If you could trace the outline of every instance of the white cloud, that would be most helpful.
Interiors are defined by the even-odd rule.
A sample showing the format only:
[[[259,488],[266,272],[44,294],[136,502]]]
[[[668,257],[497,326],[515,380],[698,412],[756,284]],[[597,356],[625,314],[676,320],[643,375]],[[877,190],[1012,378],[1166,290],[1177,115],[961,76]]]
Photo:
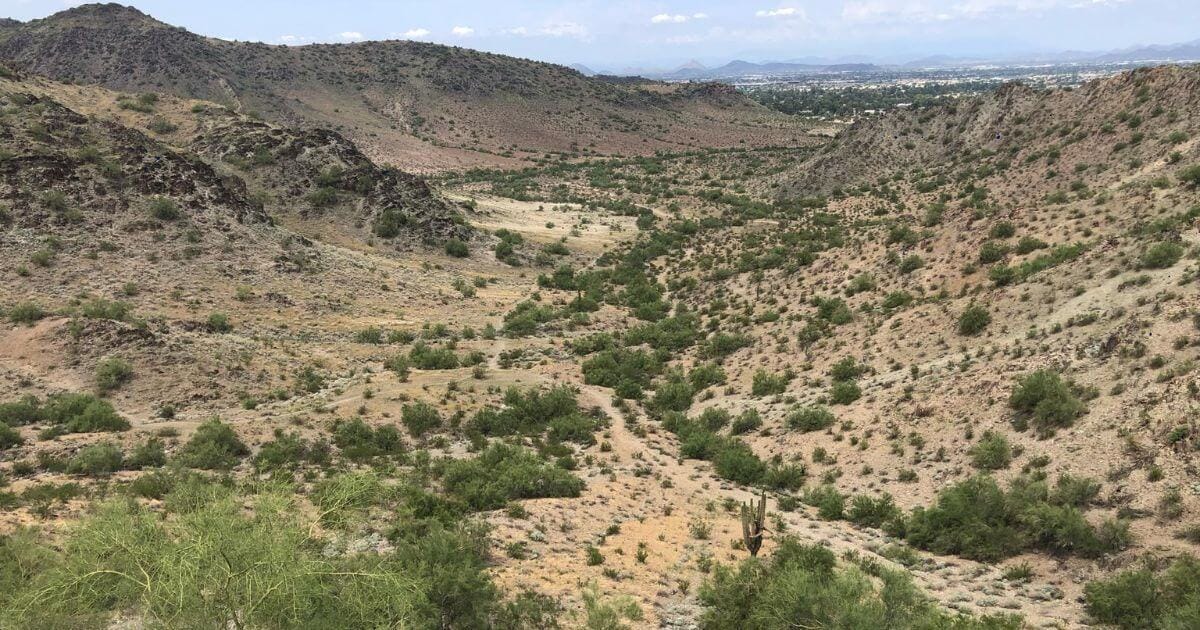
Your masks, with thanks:
[[[760,10],[756,12],[755,16],[762,18],[789,17],[804,17],[805,14],[803,10],[793,7],[779,7],[781,8],[766,10]]]
[[[464,26],[454,26],[451,30],[452,34],[459,37],[470,37],[475,33],[475,29],[470,27]]]
[[[365,39],[362,33],[353,31],[349,31],[338,34],[342,39],[354,41],[361,40]]]
[[[425,28],[413,28],[402,33],[401,36],[406,39],[422,39],[431,35],[431,31]]]
[[[701,20],[708,19],[708,14],[700,12],[689,15],[681,14],[670,14],[664,13],[655,15],[650,18],[651,23],[657,24],[674,23],[684,23],[693,20]]]

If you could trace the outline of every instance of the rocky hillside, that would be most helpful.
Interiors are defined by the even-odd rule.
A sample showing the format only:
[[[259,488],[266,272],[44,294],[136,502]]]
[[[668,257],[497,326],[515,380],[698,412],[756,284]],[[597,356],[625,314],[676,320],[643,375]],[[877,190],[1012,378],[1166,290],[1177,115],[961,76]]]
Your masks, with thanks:
[[[658,83],[619,84],[590,78],[562,66],[432,44],[403,41],[289,47],[209,39],[160,22],[132,8],[107,4],[81,6],[42,19],[0,29],[0,57],[16,68],[68,82],[98,84],[124,91],[154,91],[224,103],[242,112],[256,112],[275,122],[330,127],[345,132],[371,154],[408,168],[508,160],[518,157],[536,157],[546,152],[640,152],[700,145],[776,144],[804,132],[781,130],[796,125],[725,89],[680,88]]]
[[[1078,89],[1040,92],[1018,83],[1009,84],[992,93],[937,108],[895,112],[878,119],[864,119],[846,130],[820,154],[780,177],[786,197],[819,194],[877,182],[898,173],[931,172],[943,166],[955,169],[977,168],[983,178],[993,177],[996,186],[1008,181],[1023,181],[1025,201],[1072,177],[1060,165],[1084,163],[1098,182],[1110,183],[1128,172],[1128,166],[1136,164],[1135,170],[1161,167],[1171,151],[1163,151],[1174,133],[1186,131],[1200,114],[1200,67],[1167,66],[1130,72],[1084,84]],[[1171,150],[1186,150],[1189,144]]]

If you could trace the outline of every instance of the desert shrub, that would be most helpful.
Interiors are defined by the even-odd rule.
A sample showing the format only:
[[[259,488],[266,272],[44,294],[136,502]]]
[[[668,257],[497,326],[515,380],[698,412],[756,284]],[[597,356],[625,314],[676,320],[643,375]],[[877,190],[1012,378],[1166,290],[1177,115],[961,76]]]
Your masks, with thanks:
[[[701,353],[704,357],[712,359],[725,357],[745,347],[751,346],[752,340],[748,336],[740,334],[716,333],[709,337],[705,343]]]
[[[198,426],[192,436],[177,453],[176,460],[185,467],[204,469],[229,469],[236,465],[241,458],[249,454],[249,450],[229,425],[214,417]]]
[[[151,199],[148,205],[148,211],[151,217],[157,220],[164,221],[174,221],[179,219],[182,215],[178,206],[175,202],[169,199],[161,197]]]
[[[1184,251],[1183,247],[1176,243],[1170,242],[1160,242],[1152,245],[1145,250],[1140,259],[1140,267],[1150,269],[1163,269],[1168,268],[1176,264],[1183,255]]]
[[[6,424],[0,422],[0,452],[18,446],[22,445],[24,441],[19,432],[15,429]]]
[[[979,334],[991,323],[992,317],[985,307],[973,303],[967,307],[961,315],[958,321],[958,333],[965,336],[973,336]]]
[[[22,301],[9,308],[7,312],[7,316],[10,321],[15,324],[19,324],[30,325],[47,316],[45,311],[37,304],[31,301]]]
[[[861,390],[857,383],[850,381],[835,381],[831,387],[829,397],[830,403],[836,405],[844,405],[849,404],[857,400],[861,397]]]
[[[44,418],[44,413],[40,402],[36,396],[27,395],[16,401],[7,403],[0,403],[0,424],[5,424],[11,427],[18,427],[41,422]]]
[[[96,387],[101,393],[106,393],[116,389],[131,379],[133,375],[133,370],[130,362],[118,357],[105,358],[97,364],[95,374]]]
[[[166,464],[167,458],[163,442],[157,438],[151,438],[145,442],[135,447],[125,460],[124,464],[127,469],[136,470],[160,467]]]
[[[206,327],[210,332],[217,333],[226,333],[232,330],[232,325],[227,314],[219,312],[214,312],[209,315],[206,321]]]
[[[118,321],[126,321],[130,318],[133,308],[128,302],[107,300],[102,298],[94,298],[80,304],[78,308],[79,315],[88,319],[106,319]]]
[[[987,241],[981,246],[978,259],[981,264],[992,264],[998,262],[1006,257],[1010,251],[1007,245],[993,241]]]
[[[1178,171],[1177,176],[1181,183],[1181,184],[1193,187],[1194,188],[1200,187],[1200,164],[1196,164],[1185,168]]]
[[[989,237],[997,239],[1003,239],[1010,238],[1015,235],[1015,227],[1013,223],[1009,221],[1002,221],[994,224],[989,233]]]
[[[641,350],[633,350],[621,348],[600,351],[583,362],[582,367],[585,383],[612,388],[623,398],[636,399],[641,398],[643,389],[649,387],[653,377],[661,372],[661,361],[654,355]]]
[[[900,261],[898,268],[899,273],[906,275],[923,268],[925,264],[923,258],[915,254],[911,254]]]
[[[802,464],[782,464],[770,466],[760,480],[762,485],[773,489],[794,491],[800,489],[803,485],[807,475],[807,468]]]
[[[659,414],[672,411],[685,412],[691,407],[695,393],[694,389],[690,383],[680,375],[674,375],[659,382],[650,401],[650,408]]]
[[[418,402],[402,406],[402,422],[413,437],[418,437],[441,426],[442,421],[436,409],[424,402]]]
[[[1065,505],[1083,508],[1091,504],[1100,492],[1101,485],[1093,479],[1084,477],[1077,477],[1067,474],[1063,474],[1059,478],[1049,496],[1049,502],[1058,505]]]
[[[911,545],[939,553],[951,553],[978,560],[995,561],[1032,549],[1040,549],[1053,553],[1093,557],[1123,548],[1128,542],[1127,526],[1121,521],[1108,521],[1099,528],[1091,526],[1075,506],[1051,504],[1046,483],[1021,477],[1014,480],[1008,492],[1003,491],[991,477],[981,475],[948,487],[939,493],[936,504],[928,508],[919,507],[898,527]]]
[[[1088,583],[1085,588],[1085,604],[1088,612],[1096,621],[1126,630],[1162,630],[1200,627],[1200,562],[1188,555],[1175,560],[1165,571],[1157,574],[1149,568],[1140,568],[1123,571],[1115,575]]]
[[[60,427],[66,432],[75,433],[122,431],[129,428],[129,423],[118,415],[111,404],[90,394],[76,393],[66,393],[49,396],[41,410],[42,417],[45,421]]]
[[[539,325],[553,321],[560,316],[559,312],[549,306],[539,304],[531,300],[525,300],[517,305],[504,316],[504,332],[506,336],[513,337],[529,336],[537,332]]]
[[[700,363],[695,365],[688,373],[687,378],[692,385],[693,389],[698,392],[710,386],[725,383],[727,377],[723,368],[715,363]]]
[[[442,477],[446,491],[458,497],[474,510],[493,510],[502,507],[511,500],[550,497],[578,497],[585,483],[566,470],[546,463],[535,454],[519,447],[498,443],[491,445],[474,458],[450,461],[445,466]]]
[[[445,347],[435,348],[429,346],[422,342],[417,342],[412,347],[409,353],[409,360],[412,366],[425,370],[442,370],[455,369],[459,367],[459,361],[453,350]]]
[[[984,470],[996,470],[1009,467],[1012,457],[1012,449],[1006,437],[1002,434],[988,430],[977,443],[971,447],[968,453],[974,467]]]
[[[254,458],[253,462],[256,472],[268,472],[281,470],[290,471],[305,463],[324,464],[329,462],[329,450],[326,442],[310,442],[304,439],[297,433],[288,433],[277,427],[274,432],[274,439],[263,444]]]
[[[1070,426],[1076,418],[1087,411],[1085,405],[1076,395],[1071,385],[1063,380],[1057,373],[1047,370],[1039,370],[1019,379],[1009,399],[1009,406],[1030,420],[1039,435],[1051,435],[1057,428]]]
[[[836,381],[848,381],[856,379],[866,371],[866,368],[858,363],[853,357],[847,356],[840,360],[831,367],[829,373],[831,378]]]
[[[881,528],[895,519],[901,518],[902,514],[890,494],[885,493],[877,498],[866,495],[856,495],[851,499],[849,508],[845,514],[846,520],[867,527]]]
[[[505,405],[502,409],[488,408],[479,411],[467,426],[468,431],[486,436],[501,437],[520,435],[538,436],[545,432],[550,440],[556,442],[566,441],[584,444],[594,444],[594,434],[600,423],[594,418],[584,415],[578,407],[577,392],[569,386],[560,386],[544,390],[531,389],[524,392],[516,388],[510,388],[505,395]]]
[[[378,428],[373,428],[358,417],[337,423],[333,430],[333,441],[345,457],[354,461],[361,461],[375,457],[400,454],[404,449],[403,441],[399,432],[394,426],[384,425]]]
[[[296,388],[299,392],[312,394],[320,391],[325,387],[326,379],[314,366],[305,366],[297,371],[295,379],[296,381]]]
[[[830,484],[824,484],[809,489],[802,498],[805,503],[818,508],[818,516],[825,520],[840,520],[844,515],[846,497],[838,491],[836,487]]]
[[[74,475],[103,475],[110,474],[122,469],[124,465],[124,455],[119,446],[110,442],[103,442],[84,447],[68,461],[67,472]]]
[[[787,418],[786,423],[790,429],[802,432],[809,432],[821,430],[832,426],[836,421],[834,414],[825,407],[814,406],[796,408]]]
[[[733,415],[726,410],[716,407],[709,407],[703,411],[696,420],[701,426],[710,431],[715,432],[719,431],[728,425]]]
[[[762,480],[767,470],[766,465],[757,457],[749,446],[740,440],[725,439],[713,459],[714,469],[720,477],[746,485],[753,485]]]
[[[731,435],[741,435],[755,430],[761,427],[763,423],[761,415],[756,409],[748,409],[737,417],[733,422],[730,431]]]
[[[763,396],[781,394],[785,392],[788,384],[793,378],[793,374],[789,371],[782,374],[774,374],[761,369],[754,373],[752,381],[752,395],[757,396]]]
[[[817,308],[817,318],[833,326],[839,326],[853,321],[853,314],[846,302],[839,298],[825,298],[817,297],[813,299],[813,303]]]
[[[445,253],[453,257],[461,258],[465,258],[469,256],[469,249],[466,243],[458,239],[451,239],[445,242],[444,249]]]

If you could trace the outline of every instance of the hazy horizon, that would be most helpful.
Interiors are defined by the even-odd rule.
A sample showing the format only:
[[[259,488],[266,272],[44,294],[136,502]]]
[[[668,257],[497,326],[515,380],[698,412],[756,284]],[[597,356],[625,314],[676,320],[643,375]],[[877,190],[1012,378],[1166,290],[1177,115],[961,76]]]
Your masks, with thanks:
[[[673,67],[691,59],[710,65],[737,59],[783,61],[810,57],[895,63],[936,55],[997,58],[1069,51],[1105,51],[1144,45],[1166,45],[1197,40],[1200,4],[1178,0],[810,0],[802,2],[729,3],[712,1],[672,2],[617,1],[604,3],[587,0],[507,2],[464,0],[389,2],[363,0],[345,3],[264,1],[251,4],[217,0],[200,5],[163,0],[136,0],[125,3],[161,20],[207,36],[284,45],[394,39],[428,41],[566,64],[583,64],[596,69]],[[84,3],[67,0],[0,0],[0,14],[26,22]]]

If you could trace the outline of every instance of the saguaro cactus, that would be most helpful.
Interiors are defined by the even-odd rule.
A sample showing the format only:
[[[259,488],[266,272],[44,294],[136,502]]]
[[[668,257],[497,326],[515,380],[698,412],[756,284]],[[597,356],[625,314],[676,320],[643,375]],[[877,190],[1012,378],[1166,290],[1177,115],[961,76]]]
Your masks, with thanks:
[[[741,507],[741,519],[744,544],[752,557],[756,557],[762,545],[765,528],[766,500],[766,493],[763,489],[761,498],[756,507],[753,499],[747,503],[743,503]]]

